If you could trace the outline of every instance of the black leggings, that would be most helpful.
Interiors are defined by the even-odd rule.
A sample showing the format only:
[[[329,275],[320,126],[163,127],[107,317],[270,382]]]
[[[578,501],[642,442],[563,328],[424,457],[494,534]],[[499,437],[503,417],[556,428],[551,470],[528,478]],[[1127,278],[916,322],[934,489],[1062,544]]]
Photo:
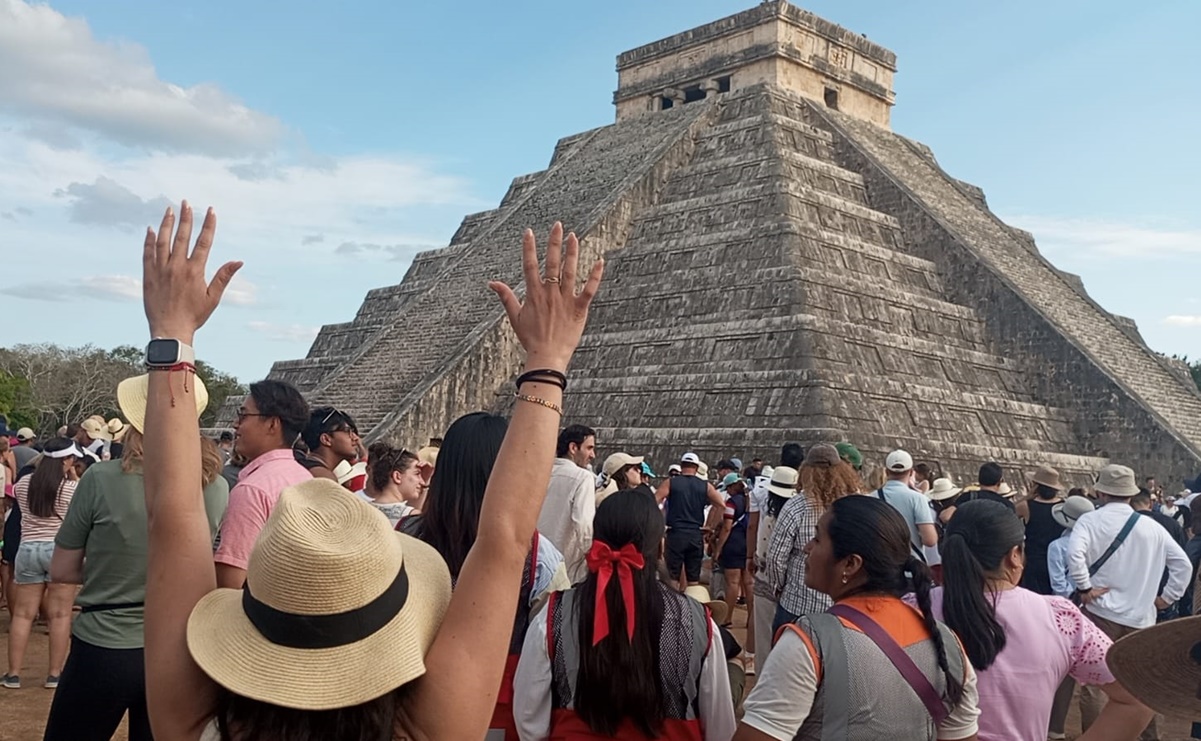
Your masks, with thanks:
[[[144,649],[107,649],[90,644],[73,636],[69,655],[53,700],[43,741],[110,741],[125,714],[129,713],[129,741],[152,741],[145,694]]]

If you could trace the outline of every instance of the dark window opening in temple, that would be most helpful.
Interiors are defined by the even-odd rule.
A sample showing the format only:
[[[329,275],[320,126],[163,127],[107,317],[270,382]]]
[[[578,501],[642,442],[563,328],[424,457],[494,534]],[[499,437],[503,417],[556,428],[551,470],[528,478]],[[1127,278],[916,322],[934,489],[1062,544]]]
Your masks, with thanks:
[[[826,106],[834,110],[838,110],[838,91],[831,88],[826,88],[824,94],[824,101]]]
[[[670,98],[663,96],[661,99],[661,110],[667,110],[673,107],[674,101]]]
[[[685,99],[685,103],[693,102],[704,99],[706,96],[706,92],[697,86],[684,89]]]
[[[717,79],[718,87],[718,92],[721,93],[729,92],[731,89],[731,76],[724,76]]]

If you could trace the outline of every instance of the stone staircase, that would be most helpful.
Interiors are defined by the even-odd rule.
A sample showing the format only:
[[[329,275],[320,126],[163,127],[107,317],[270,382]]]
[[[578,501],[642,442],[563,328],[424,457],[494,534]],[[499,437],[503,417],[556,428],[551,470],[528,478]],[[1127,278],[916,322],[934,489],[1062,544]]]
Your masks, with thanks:
[[[1022,470],[1048,461],[1081,478],[1104,461],[1081,454],[1068,411],[1041,405],[1028,391],[1016,363],[996,353],[975,310],[947,298],[936,263],[905,253],[899,221],[870,207],[862,176],[837,165],[832,134],[809,123],[791,98],[762,89],[725,99],[717,123],[701,133],[692,161],[674,172],[661,202],[640,214],[629,244],[611,256],[606,288],[597,299],[585,339],[573,365],[570,416],[598,428],[605,450],[623,448],[667,462],[688,447],[711,457],[738,451],[771,459],[782,442],[852,439],[875,458],[900,444],[964,477],[988,457]]]
[[[981,303],[989,335],[1005,353],[1021,361],[1032,392],[1048,402],[1076,409],[1076,436],[1092,441],[1098,451],[1129,461],[1141,461],[1148,470],[1174,479],[1194,476],[1201,458],[1201,395],[1160,356],[1145,345],[1130,321],[1109,314],[1086,294],[1078,280],[1059,271],[1039,254],[1031,234],[1008,226],[989,211],[981,190],[951,177],[941,169],[928,148],[889,131],[797,99],[805,108],[803,118],[837,136],[838,161],[868,176],[872,203],[898,216],[903,225],[907,248],[920,257],[938,259],[961,297]]]

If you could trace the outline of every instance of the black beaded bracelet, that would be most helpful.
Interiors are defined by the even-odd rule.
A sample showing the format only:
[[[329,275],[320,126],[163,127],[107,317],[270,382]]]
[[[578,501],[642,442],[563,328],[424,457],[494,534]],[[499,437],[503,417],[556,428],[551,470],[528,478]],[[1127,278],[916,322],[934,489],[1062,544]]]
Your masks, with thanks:
[[[552,369],[538,369],[525,372],[518,377],[515,384],[518,388],[525,383],[530,382],[540,382],[558,386],[561,390],[565,391],[567,386],[567,379],[566,375],[559,371]]]

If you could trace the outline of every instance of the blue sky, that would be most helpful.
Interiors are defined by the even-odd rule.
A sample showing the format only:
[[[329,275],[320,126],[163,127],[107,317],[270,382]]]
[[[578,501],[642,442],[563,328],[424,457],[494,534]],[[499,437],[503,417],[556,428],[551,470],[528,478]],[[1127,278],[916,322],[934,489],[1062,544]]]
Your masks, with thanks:
[[[413,252],[446,244],[464,214],[494,207],[513,177],[544,168],[558,138],[611,122],[617,53],[752,6],[753,0],[614,0],[586,3],[215,2],[178,6],[124,0],[52,2],[50,6],[0,0],[0,297],[11,320],[0,325],[0,345],[41,341],[108,346],[146,341],[137,283],[140,232],[169,200],[216,206],[221,219],[216,254],[248,263],[230,298],[197,341],[199,355],[249,381],[264,375],[273,360],[302,357],[319,324],[350,321],[368,288],[399,282]],[[893,129],[929,144],[947,171],[984,188],[994,212],[1035,233],[1042,251],[1061,268],[1081,274],[1090,293],[1109,310],[1135,318],[1152,348],[1201,357],[1201,297],[1192,290],[1191,271],[1201,264],[1200,151],[1193,136],[1201,113],[1193,30],[1201,24],[1201,3],[1169,0],[1137,4],[1092,0],[990,3],[821,0],[802,6],[869,37],[899,55]]]

